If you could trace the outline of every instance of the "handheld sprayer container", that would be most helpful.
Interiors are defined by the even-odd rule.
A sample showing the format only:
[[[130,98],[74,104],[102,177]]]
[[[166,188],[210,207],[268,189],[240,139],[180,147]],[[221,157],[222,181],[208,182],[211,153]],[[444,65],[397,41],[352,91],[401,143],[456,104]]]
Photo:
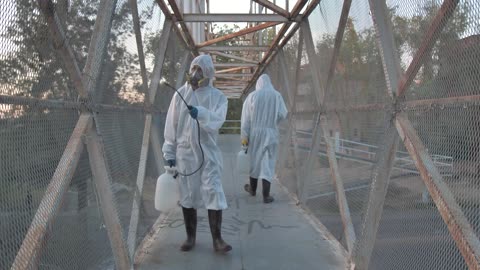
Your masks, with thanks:
[[[248,148],[244,146],[242,146],[242,150],[239,151],[237,155],[237,161],[236,159],[237,169],[237,173],[240,175],[249,175],[250,163],[250,156],[248,152]]]
[[[164,166],[166,172],[159,176],[157,180],[156,186],[155,199],[154,201],[155,209],[162,212],[167,212],[176,207],[180,197],[179,194],[179,189],[177,179],[174,177],[176,173],[176,168],[174,167]]]

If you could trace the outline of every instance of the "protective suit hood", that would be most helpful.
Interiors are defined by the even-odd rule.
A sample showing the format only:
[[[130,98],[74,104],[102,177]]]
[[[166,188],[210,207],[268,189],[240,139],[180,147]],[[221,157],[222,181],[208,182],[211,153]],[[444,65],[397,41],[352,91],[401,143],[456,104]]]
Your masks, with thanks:
[[[189,73],[192,73],[193,69],[194,66],[198,66],[202,69],[204,78],[209,78],[209,85],[212,85],[214,76],[215,76],[215,72],[214,65],[212,59],[210,55],[198,55],[200,56],[195,57],[191,63],[189,71]]]
[[[257,81],[256,86],[256,90],[263,90],[261,89],[270,90],[275,90],[272,84],[270,77],[266,74],[262,74]]]

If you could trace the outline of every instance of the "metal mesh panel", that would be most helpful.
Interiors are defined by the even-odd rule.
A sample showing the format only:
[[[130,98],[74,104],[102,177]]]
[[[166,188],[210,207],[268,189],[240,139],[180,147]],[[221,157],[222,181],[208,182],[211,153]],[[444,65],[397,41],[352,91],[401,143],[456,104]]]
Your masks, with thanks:
[[[279,179],[327,228],[352,256],[352,262],[362,262],[361,253],[372,246],[372,255],[366,254],[370,269],[467,269],[467,263],[478,266],[478,238],[480,231],[478,194],[480,118],[478,98],[480,46],[480,4],[475,1],[460,1],[453,12],[456,1],[386,1],[387,9],[382,11],[379,1],[352,1],[340,47],[335,48],[335,37],[344,5],[342,1],[325,0],[310,14],[308,27],[302,26],[302,35],[311,35],[313,47],[306,40],[299,49],[301,35],[297,32],[267,66],[265,70],[290,107],[289,120],[280,126],[281,143],[277,167]],[[130,0],[116,1],[110,32],[95,32],[94,26],[98,13],[103,10],[99,0],[77,1],[58,0],[41,10],[37,2],[0,0],[0,233],[0,269],[9,269],[16,258],[23,264],[36,255],[24,251],[37,247],[40,252],[27,268],[54,269],[105,269],[114,266],[114,255],[124,252],[111,241],[106,216],[112,212],[121,229],[112,233],[125,245],[135,219],[134,199],[138,180],[145,181],[138,199],[139,207],[138,229],[133,239],[134,250],[158,217],[153,205],[155,180],[162,171],[163,160],[158,150],[163,142],[164,116],[174,92],[159,84],[152,106],[145,104],[147,91],[151,86],[155,64],[163,58],[161,77],[177,87],[184,83],[183,73],[188,69],[191,57],[176,32],[170,30],[168,39],[161,40],[164,22],[156,0],[137,1],[145,60],[138,52]],[[403,139],[396,150],[385,197],[375,189],[384,179],[376,178],[391,168],[384,168],[389,133],[385,132],[390,120]],[[374,223],[364,216],[378,210],[381,217],[375,238],[360,242]],[[92,135],[99,135],[100,164],[90,164]],[[394,92],[399,85],[401,93],[387,94],[386,76],[392,81],[396,59],[400,66],[398,82],[390,86]],[[99,192],[99,181],[108,177],[107,188],[113,196],[109,205],[101,205],[107,195]],[[151,115],[153,132],[148,142],[143,142],[145,128]],[[79,135],[73,132],[85,116],[93,116]],[[93,177],[103,162],[109,175],[100,179]],[[352,225],[357,241],[351,244],[345,232]],[[148,155],[141,156],[142,144],[153,142]],[[144,59],[148,85],[144,85],[140,64]],[[51,33],[56,26],[66,35],[59,40]],[[39,238],[34,229],[46,224],[45,235]],[[97,51],[102,57],[88,58],[92,44]],[[108,40],[105,50],[91,37]],[[90,93],[78,99],[81,83]],[[62,176],[60,183],[47,188],[57,174]],[[458,210],[445,222],[445,213],[458,206]],[[143,162],[146,162],[146,178],[139,179]],[[475,248],[461,254],[459,250],[473,244]],[[336,48],[338,56],[332,67],[331,60]],[[56,203],[43,208],[38,206],[52,200]],[[47,18],[53,10],[54,27]],[[392,20],[392,33],[384,20]],[[464,226],[452,233],[457,222]],[[90,74],[82,78],[84,68]],[[124,253],[120,257],[134,259]]]
[[[478,93],[475,84],[475,78],[479,76],[477,69],[472,69],[478,62],[478,39],[478,30],[480,25],[478,21],[480,5],[476,2],[468,1],[460,1],[448,22],[444,17],[441,21],[446,22],[443,30],[435,36],[436,40],[430,52],[425,56],[426,60],[420,68],[407,92],[407,99],[413,100],[418,99],[426,99],[473,95]],[[406,69],[408,65],[421,45],[422,37],[428,34],[428,29],[440,8],[442,1],[415,1],[407,4],[403,1],[387,1],[393,12],[394,31],[397,35],[396,42],[402,61],[402,66]]]
[[[341,3],[334,1],[322,1],[319,8],[308,18],[316,54],[311,60],[304,54],[301,68],[297,71],[300,75],[296,100],[297,112],[291,117],[295,118],[296,136],[289,152],[290,158],[296,157],[290,169],[292,175],[300,168],[311,173],[304,174],[306,205],[344,246],[349,249],[344,229],[348,220],[340,211],[338,181],[342,182],[346,200],[342,202],[349,208],[348,218],[351,219],[358,240],[362,238],[366,226],[374,226],[363,215],[373,207],[372,202],[381,203],[381,218],[375,241],[366,240],[374,245],[368,269],[466,269],[466,262],[459,249],[464,243],[457,243],[440,214],[458,205],[462,212],[453,221],[463,224],[462,215],[468,223],[465,233],[471,228],[478,238],[478,200],[476,184],[478,176],[478,105],[477,101],[478,71],[478,4],[470,1],[460,1],[454,12],[449,15],[453,5],[445,5],[443,13],[439,13],[443,1],[387,1],[386,19],[392,19],[393,32],[389,33],[381,18],[376,21],[382,25],[374,27],[371,12],[381,12],[381,6],[374,10],[370,10],[369,0],[352,2],[331,80],[332,84],[325,97],[325,107],[321,109],[316,102],[315,89],[311,76],[311,68],[317,68],[320,88],[325,87],[334,50],[335,38],[342,8]],[[385,133],[388,121],[394,121],[402,110],[408,113],[404,116],[412,123],[413,134],[408,126],[397,124],[396,129],[410,139],[416,133],[420,139],[407,149],[401,141],[396,151],[392,168],[383,168],[387,153],[380,155],[391,145],[384,145],[389,134]],[[397,50],[401,72],[412,78],[412,83],[406,79],[399,82],[401,94],[406,93],[406,101],[398,99],[398,108],[389,108],[392,98],[388,95],[385,70],[391,69],[390,49]],[[315,113],[324,110],[328,122],[326,136],[330,136],[338,172],[333,180],[334,169],[330,167],[324,135],[316,124]],[[440,186],[441,198],[446,198],[448,205],[437,208],[423,181],[446,183],[445,188]],[[378,174],[392,170],[384,201],[379,193],[371,190],[379,184],[372,181]],[[307,157],[313,143],[312,133],[317,127],[320,145],[318,154],[310,164]],[[288,179],[279,179],[294,193],[301,195],[303,191],[291,187]],[[426,166],[426,178],[436,178],[430,181],[421,178],[418,167]],[[393,34],[394,48],[388,48],[388,34]],[[422,143],[428,156],[424,161],[413,155],[423,155]],[[367,245],[355,250],[353,256],[358,256]],[[279,177],[289,177],[283,167]],[[439,30],[429,29],[435,21]],[[295,155],[294,149],[301,153],[306,144],[305,153]],[[311,61],[316,61],[318,65],[314,67]],[[352,257],[352,262],[357,262],[357,257]],[[398,85],[391,85],[394,92]],[[453,201],[447,198],[452,193]]]
[[[150,0],[144,0],[138,2],[138,9],[140,20],[141,26],[141,30],[143,45],[143,49],[145,56],[145,62],[147,73],[147,77],[150,78],[153,71],[155,55],[155,52],[158,46],[159,36],[161,32],[164,21],[164,17],[161,13],[160,9],[156,1]]]
[[[2,22],[0,33],[2,44],[0,56],[1,63],[0,68],[1,79],[0,94],[5,95],[16,95],[32,97],[43,99],[52,99],[75,100],[77,95],[63,68],[62,61],[55,49],[44,16],[39,10],[38,5],[29,1],[4,1],[0,10],[2,19],[6,23]],[[72,1],[68,9],[66,1],[59,1],[55,8],[63,27],[68,29],[64,43],[69,45],[77,51],[75,55],[81,69],[85,63],[86,55],[95,20],[96,8],[99,1]],[[68,16],[72,12],[77,16]]]
[[[3,114],[0,120],[0,144],[1,148],[0,169],[1,201],[0,205],[2,214],[1,231],[1,242],[2,256],[0,262],[0,268],[5,269],[9,268],[23,240],[48,184],[54,172],[78,117],[76,111],[46,110],[24,106],[15,106],[15,108]]]
[[[107,48],[107,53],[104,59],[102,73],[98,81],[98,91],[96,94],[99,101],[103,103],[116,105],[137,103],[140,104],[144,101],[145,94],[142,88],[142,79],[140,71],[139,61],[132,20],[131,11],[127,0],[117,1],[116,13],[113,18],[109,42]]]
[[[435,207],[422,179],[414,166],[413,160],[408,161],[408,156],[403,154],[403,158],[398,158],[396,164],[398,174],[391,181],[381,224],[378,241],[386,244],[376,246],[373,262],[377,269],[394,269],[390,263],[402,264],[408,269],[467,269],[465,262],[440,216],[439,210]],[[478,105],[465,108],[459,107],[440,108],[424,110],[420,108],[412,109],[408,116],[432,159],[433,164],[459,205],[478,238],[479,229],[478,218],[478,202],[479,198],[477,190],[478,174],[476,167],[478,155],[477,145],[471,141],[478,137]],[[403,253],[411,259],[407,262],[393,256],[398,253]],[[451,123],[468,128],[458,130],[447,128]],[[415,241],[398,241],[396,240],[418,236],[422,238]],[[392,221],[400,215],[405,222],[398,224]],[[419,249],[428,254],[428,259],[418,254]],[[447,261],[444,254],[449,254]]]
[[[40,269],[101,269],[113,265],[112,253],[105,224],[102,215],[101,207],[98,201],[98,194],[95,189],[87,152],[85,150],[81,157],[69,190],[65,198],[65,202],[51,230],[56,233],[51,234],[40,263]]]
[[[422,202],[422,191],[424,186],[420,178],[414,176],[395,178],[390,182],[375,245],[369,269],[468,269],[436,207]]]
[[[96,116],[98,120],[97,125],[104,144],[106,158],[108,162],[112,180],[112,187],[115,197],[115,203],[118,209],[121,223],[125,235],[127,234],[129,225],[134,192],[136,188],[136,181],[140,156],[140,151],[142,142],[144,125],[144,118],[143,113],[139,112],[131,113],[133,112],[105,112]]]
[[[43,10],[35,2],[21,1],[0,3],[1,23],[0,30],[1,42],[0,50],[1,88],[0,123],[0,168],[1,216],[0,231],[1,269],[9,269],[17,256],[18,264],[28,263],[27,251],[38,246],[38,258],[28,266],[43,269],[106,269],[114,266],[114,252],[122,252],[112,244],[106,220],[106,206],[99,202],[107,195],[99,193],[98,179],[93,176],[86,145],[92,141],[89,121],[81,134],[72,132],[88,114],[93,116],[94,128],[100,139],[100,163],[105,162],[108,175],[107,189],[112,191],[111,209],[119,218],[121,230],[112,232],[126,245],[132,217],[132,207],[136,186],[146,114],[152,111],[154,120],[164,118],[158,111],[165,111],[173,94],[170,90],[159,89],[153,108],[149,112],[143,107],[144,92],[131,9],[129,1],[116,1],[110,32],[100,32],[99,40],[108,40],[104,56],[91,59],[91,77],[85,75],[83,87],[95,79],[95,72],[101,71],[93,88],[95,93],[83,101],[79,101],[77,85],[72,80],[72,71],[66,65],[76,63],[81,74],[88,57],[89,49],[100,1],[58,1]],[[155,61],[159,56],[160,30],[163,25],[157,2],[153,1],[139,1],[140,22],[146,63],[147,79],[151,79]],[[150,151],[147,161],[147,177],[140,199],[140,215],[136,243],[140,242],[159,214],[153,208],[154,183],[159,171]],[[161,75],[173,84],[185,70],[183,58],[187,55],[176,33],[171,31]],[[60,45],[52,37],[52,30],[46,17],[51,10],[58,27],[65,34],[65,38]],[[57,178],[58,184],[50,186],[54,173],[71,175],[71,179]],[[31,234],[26,238],[27,232],[47,224],[45,233]],[[56,197],[53,209],[39,207],[40,203],[50,202]],[[71,51],[69,63],[65,63],[65,48]],[[78,165],[71,167],[69,161],[77,158]],[[163,130],[163,124],[155,122],[155,128]],[[67,148],[68,140],[76,148]],[[82,149],[75,154],[72,149]],[[67,160],[59,164],[61,157]],[[123,257],[131,257],[124,252]],[[35,214],[37,221],[32,223]]]

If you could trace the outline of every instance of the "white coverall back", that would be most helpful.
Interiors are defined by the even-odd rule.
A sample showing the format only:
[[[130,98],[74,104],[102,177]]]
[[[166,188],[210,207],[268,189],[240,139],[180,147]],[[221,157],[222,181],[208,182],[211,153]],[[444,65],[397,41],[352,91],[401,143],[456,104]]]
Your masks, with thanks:
[[[250,177],[260,179],[264,179],[270,182],[274,179],[275,165],[277,154],[277,149],[279,138],[278,125],[280,121],[286,118],[288,112],[281,94],[274,88],[268,75],[262,74],[258,80],[256,86],[256,90],[249,94],[244,103],[242,108],[241,131],[241,136],[248,139],[248,149],[250,156]]]

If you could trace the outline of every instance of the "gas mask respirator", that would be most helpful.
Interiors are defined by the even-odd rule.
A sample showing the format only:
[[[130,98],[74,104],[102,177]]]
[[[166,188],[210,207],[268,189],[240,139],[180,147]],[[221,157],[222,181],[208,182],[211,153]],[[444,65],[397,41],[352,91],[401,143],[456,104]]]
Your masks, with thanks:
[[[192,73],[186,75],[188,83],[192,86],[193,89],[197,89],[198,88],[207,86],[209,82],[209,78],[204,78],[202,70],[200,68],[196,68]]]

